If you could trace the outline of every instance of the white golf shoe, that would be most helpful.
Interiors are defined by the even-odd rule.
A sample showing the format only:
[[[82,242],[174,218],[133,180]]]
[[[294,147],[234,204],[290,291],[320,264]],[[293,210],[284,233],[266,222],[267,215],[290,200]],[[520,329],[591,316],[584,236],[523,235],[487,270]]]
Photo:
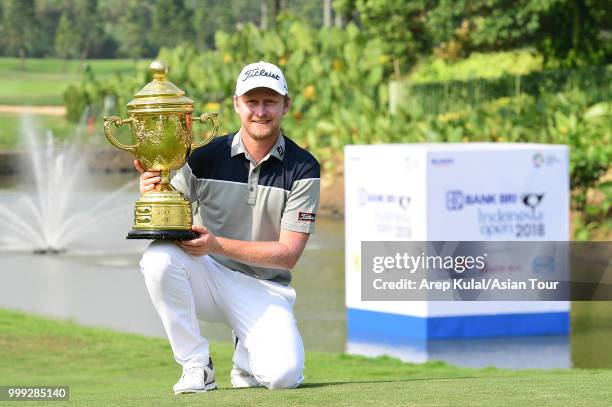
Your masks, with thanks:
[[[203,392],[216,389],[216,386],[214,370],[212,359],[209,359],[209,363],[208,366],[194,367],[183,369],[183,373],[180,379],[173,387],[175,394],[179,394]]]

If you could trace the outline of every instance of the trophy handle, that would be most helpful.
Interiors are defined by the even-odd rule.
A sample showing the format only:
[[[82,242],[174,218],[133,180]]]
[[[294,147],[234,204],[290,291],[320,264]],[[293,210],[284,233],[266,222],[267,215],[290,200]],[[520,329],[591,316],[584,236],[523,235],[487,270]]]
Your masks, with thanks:
[[[191,148],[191,152],[205,145],[210,142],[213,138],[217,136],[218,131],[219,127],[219,123],[217,117],[217,113],[206,113],[197,117],[193,117],[193,120],[198,121],[201,123],[204,123],[210,120],[212,123],[213,129],[207,134],[202,142],[198,143],[192,143]]]
[[[118,128],[124,124],[132,122],[134,118],[124,119],[124,120],[116,116],[111,116],[109,117],[104,117],[104,129],[105,135],[109,142],[113,145],[120,149],[130,152],[134,152],[136,145],[125,145],[116,140],[112,134],[110,126],[113,124]]]

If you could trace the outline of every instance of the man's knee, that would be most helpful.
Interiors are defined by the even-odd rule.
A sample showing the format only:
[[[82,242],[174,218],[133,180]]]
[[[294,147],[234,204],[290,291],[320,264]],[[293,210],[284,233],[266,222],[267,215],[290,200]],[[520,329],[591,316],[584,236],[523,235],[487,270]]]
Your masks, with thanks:
[[[303,380],[303,373],[304,367],[303,358],[299,357],[291,358],[279,358],[278,363],[269,364],[258,372],[256,371],[253,372],[256,379],[263,385],[269,389],[289,389],[296,388]]]
[[[303,366],[298,367],[288,368],[271,377],[268,383],[264,383],[265,386],[270,389],[291,389],[295,388],[299,386],[303,380]]]
[[[164,284],[165,281],[172,278],[173,276],[185,274],[185,270],[181,265],[183,262],[184,252],[173,243],[165,242],[153,242],[147,249],[143,255],[140,264],[141,271],[148,282],[158,284]]]

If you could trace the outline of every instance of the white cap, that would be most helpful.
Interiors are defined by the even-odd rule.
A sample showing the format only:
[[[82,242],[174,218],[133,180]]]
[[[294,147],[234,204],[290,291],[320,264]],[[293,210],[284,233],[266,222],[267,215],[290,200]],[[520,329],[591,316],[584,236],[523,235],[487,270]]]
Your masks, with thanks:
[[[271,89],[282,95],[288,95],[288,88],[283,73],[276,65],[262,61],[259,62],[247,65],[242,70],[237,79],[235,95],[240,96],[255,88],[262,87],[270,88]]]

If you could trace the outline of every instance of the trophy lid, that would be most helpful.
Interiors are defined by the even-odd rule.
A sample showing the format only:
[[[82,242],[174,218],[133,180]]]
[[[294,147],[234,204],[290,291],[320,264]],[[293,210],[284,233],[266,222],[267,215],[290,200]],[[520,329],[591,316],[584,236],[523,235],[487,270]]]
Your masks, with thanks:
[[[193,110],[193,101],[184,95],[186,93],[171,82],[167,80],[166,76],[168,72],[168,65],[164,62],[160,60],[155,60],[148,66],[153,76],[154,80],[144,86],[127,105],[128,113],[160,113],[164,112],[169,113],[191,113]]]

